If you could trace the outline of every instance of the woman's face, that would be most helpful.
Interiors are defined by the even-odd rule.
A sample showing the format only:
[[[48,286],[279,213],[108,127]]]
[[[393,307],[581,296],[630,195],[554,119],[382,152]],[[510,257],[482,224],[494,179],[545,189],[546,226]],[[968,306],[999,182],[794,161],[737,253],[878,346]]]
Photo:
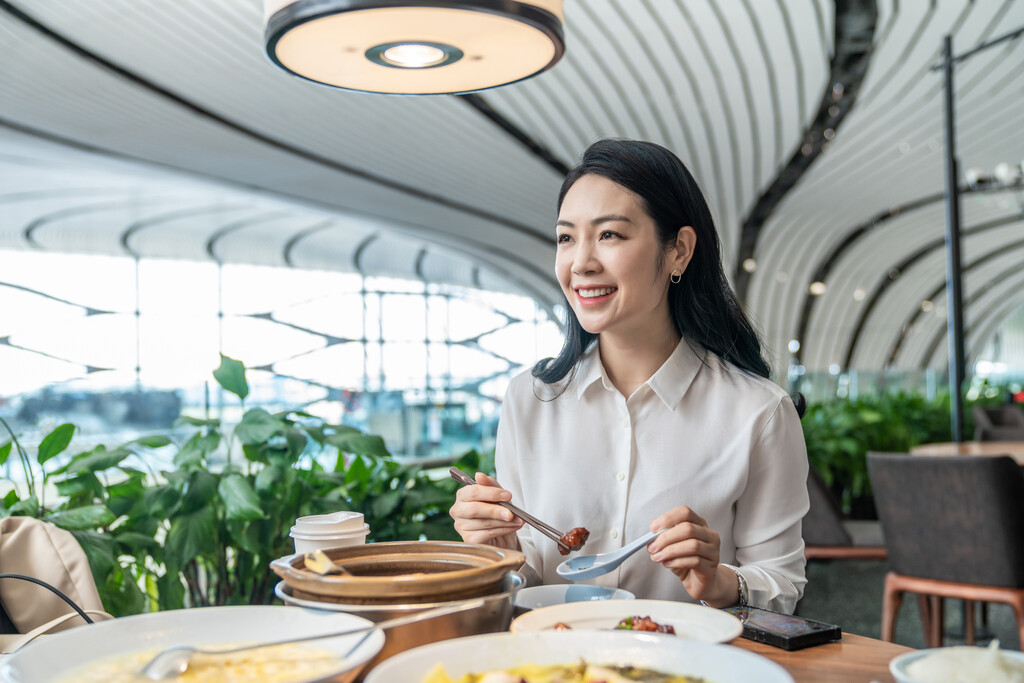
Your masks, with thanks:
[[[684,259],[680,258],[680,246],[666,249],[659,241],[654,220],[641,209],[641,198],[616,183],[598,175],[584,175],[572,185],[564,197],[557,223],[556,275],[565,295],[585,330],[594,334],[608,333],[641,339],[672,323],[667,300],[670,275],[675,268],[685,269],[692,247],[691,243]]]

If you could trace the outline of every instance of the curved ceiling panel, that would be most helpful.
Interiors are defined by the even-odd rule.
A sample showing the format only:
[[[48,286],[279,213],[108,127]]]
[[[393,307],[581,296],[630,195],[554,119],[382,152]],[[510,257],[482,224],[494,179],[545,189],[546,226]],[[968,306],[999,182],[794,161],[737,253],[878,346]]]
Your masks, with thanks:
[[[757,267],[747,304],[765,328],[774,331],[777,369],[788,363],[787,341],[800,335],[800,314],[809,297],[808,287],[836,245],[843,244],[843,255],[826,278],[827,294],[809,305],[814,309],[797,358],[809,368],[822,369],[836,362],[843,368],[843,354],[835,351],[851,340],[862,303],[852,296],[859,287],[869,288],[924,240],[943,236],[944,208],[940,202],[930,211],[915,211],[900,222],[899,230],[885,228],[883,237],[846,243],[851,233],[889,210],[921,197],[943,192],[943,95],[941,75],[928,69],[939,60],[943,35],[951,31],[957,53],[1024,25],[1024,6],[1009,2],[978,3],[949,1],[936,3],[878,3],[879,15],[872,65],[852,112],[816,163],[768,221],[756,255]],[[1024,158],[1024,139],[1017,133],[1024,122],[1024,111],[1018,106],[1024,77],[1024,41],[1017,39],[986,51],[959,65],[956,72],[958,146],[962,165],[992,169],[997,163]],[[879,354],[856,361],[853,367],[872,370],[883,366]],[[880,315],[873,329],[899,326],[907,310],[890,320]],[[963,225],[970,225],[969,209],[965,200]]]
[[[932,70],[947,32],[959,53],[1024,25],[1021,0],[902,2],[895,0],[565,0],[567,54],[555,68],[525,82],[464,97],[390,97],[339,91],[289,77],[271,65],[262,52],[261,1],[141,3],[130,0],[0,0],[0,247],[196,259],[363,272],[526,293],[551,311],[563,301],[552,274],[554,208],[562,173],[594,139],[607,136],[646,138],[671,147],[689,165],[708,196],[722,235],[725,265],[741,282],[747,308],[763,330],[778,373],[790,362],[789,340],[799,338],[798,361],[813,371],[849,361],[863,369],[945,364],[927,334],[941,326],[938,300],[929,318],[913,319],[923,300],[942,283],[942,250],[915,254],[943,236],[943,80]],[[1023,159],[1024,38],[1017,36],[956,67],[959,153],[963,165],[986,168]],[[988,304],[1003,257],[980,264],[968,276],[969,321],[978,309],[987,317],[969,330],[976,347],[1001,309]],[[1019,211],[1019,192],[965,197],[963,226],[979,228]],[[1009,222],[965,237],[965,259],[1008,248],[1019,223]],[[909,261],[906,272],[882,288],[889,270]],[[824,277],[826,294],[810,298],[808,285]],[[736,267],[745,254],[757,261],[747,271]],[[1024,294],[1005,290],[1006,307]],[[849,87],[834,78],[859,74]],[[743,227],[756,218],[752,240]]]

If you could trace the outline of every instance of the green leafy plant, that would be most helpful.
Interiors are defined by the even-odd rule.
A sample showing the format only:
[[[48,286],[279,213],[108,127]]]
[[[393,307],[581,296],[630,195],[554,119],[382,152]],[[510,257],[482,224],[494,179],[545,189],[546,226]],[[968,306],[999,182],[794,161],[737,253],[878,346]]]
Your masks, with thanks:
[[[919,394],[901,393],[884,394],[849,400],[837,400],[811,405],[801,421],[810,462],[840,498],[844,512],[850,514],[857,500],[869,498],[871,494],[866,458],[868,451],[889,452],[905,452],[922,443],[952,441],[950,414],[950,396],[947,392],[930,401]],[[972,406],[1000,403],[1005,392],[993,388],[979,393],[973,400],[965,402],[965,438],[973,438]]]
[[[182,417],[178,424],[188,432],[178,446],[167,436],[149,436],[109,449],[103,446],[60,459],[71,443],[74,427],[63,423],[40,441],[34,461],[5,422],[10,441],[0,444],[0,466],[16,451],[27,479],[0,500],[0,515],[36,516],[72,532],[85,550],[106,608],[117,615],[191,606],[272,602],[276,577],[268,568],[269,561],[293,551],[289,530],[296,517],[345,509],[362,511],[375,541],[457,538],[447,513],[459,484],[392,457],[381,438],[346,425],[331,424],[301,411],[270,412],[252,407],[230,431],[219,420]],[[223,356],[214,378],[244,403],[249,391],[243,364]],[[493,471],[493,461],[471,450],[455,464],[468,470]],[[174,469],[155,471],[147,464],[170,449]],[[48,505],[42,492],[54,487],[59,499]]]

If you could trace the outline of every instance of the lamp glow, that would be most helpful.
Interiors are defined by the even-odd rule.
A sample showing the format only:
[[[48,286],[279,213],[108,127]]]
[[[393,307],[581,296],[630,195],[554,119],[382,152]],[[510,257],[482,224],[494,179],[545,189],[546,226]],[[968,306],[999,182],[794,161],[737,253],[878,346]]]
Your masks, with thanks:
[[[444,60],[445,54],[442,49],[426,44],[411,43],[394,46],[383,51],[383,58],[387,61],[398,66],[409,68],[421,68],[435,65]]]

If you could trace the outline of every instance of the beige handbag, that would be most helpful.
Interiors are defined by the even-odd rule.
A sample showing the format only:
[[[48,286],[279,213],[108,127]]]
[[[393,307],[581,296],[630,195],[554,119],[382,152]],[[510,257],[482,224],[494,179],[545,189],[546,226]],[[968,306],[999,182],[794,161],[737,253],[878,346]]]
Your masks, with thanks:
[[[85,553],[72,533],[28,516],[0,518],[0,574],[17,574],[31,577],[47,583],[63,593],[95,621],[113,617],[104,611]],[[9,653],[38,636],[82,625],[86,623],[66,602],[46,588],[24,580],[0,577],[0,604],[19,633],[0,635],[0,652]]]

